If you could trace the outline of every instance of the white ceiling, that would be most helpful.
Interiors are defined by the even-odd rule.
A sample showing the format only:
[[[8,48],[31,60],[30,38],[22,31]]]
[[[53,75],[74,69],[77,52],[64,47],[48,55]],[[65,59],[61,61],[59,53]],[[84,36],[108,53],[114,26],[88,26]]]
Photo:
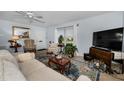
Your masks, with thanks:
[[[34,14],[38,16],[43,16],[43,19],[41,19],[47,23],[42,24],[44,23],[34,22],[33,21],[32,25],[43,26],[48,26],[52,25],[61,24],[63,23],[77,20],[84,19],[95,16],[100,15],[111,12],[109,11],[33,11]],[[0,19],[9,20],[7,21],[12,21],[20,23],[24,23],[28,24],[29,22],[29,20],[25,17],[14,11],[0,11]]]

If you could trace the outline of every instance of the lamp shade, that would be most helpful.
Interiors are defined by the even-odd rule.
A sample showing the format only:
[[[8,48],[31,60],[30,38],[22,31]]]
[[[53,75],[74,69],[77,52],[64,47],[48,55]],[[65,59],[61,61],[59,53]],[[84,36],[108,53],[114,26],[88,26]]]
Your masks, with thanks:
[[[12,37],[12,40],[18,40],[19,38],[20,37],[16,35]]]

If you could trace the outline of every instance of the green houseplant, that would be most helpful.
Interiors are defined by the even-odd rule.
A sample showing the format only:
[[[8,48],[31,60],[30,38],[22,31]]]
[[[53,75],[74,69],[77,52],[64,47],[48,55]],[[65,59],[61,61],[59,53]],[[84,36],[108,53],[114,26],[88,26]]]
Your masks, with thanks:
[[[61,34],[58,39],[58,43],[61,44],[63,44],[64,38]]]
[[[70,57],[74,57],[74,54],[76,50],[77,52],[77,47],[71,43],[67,43],[65,47],[64,48],[64,53]]]

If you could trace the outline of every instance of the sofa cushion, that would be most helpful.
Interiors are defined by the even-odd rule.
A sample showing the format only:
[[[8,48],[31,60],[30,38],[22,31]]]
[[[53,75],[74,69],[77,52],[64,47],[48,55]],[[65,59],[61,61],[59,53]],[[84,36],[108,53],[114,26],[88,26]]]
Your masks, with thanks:
[[[7,50],[0,50],[0,63],[2,59],[3,61],[3,59],[13,63],[18,67],[18,63],[15,57]]]
[[[14,66],[16,65],[8,61],[4,60],[2,61],[3,63],[3,71],[4,75],[3,73],[4,77],[3,75],[3,80],[8,81],[22,81],[26,80],[24,76],[21,72],[17,67],[18,66]]]
[[[19,63],[20,68],[22,72],[25,76],[27,76],[32,73],[38,69],[42,69],[42,68],[46,67],[44,64],[35,59],[31,60],[27,60],[24,62],[23,63]]]
[[[3,54],[10,53],[8,50],[0,50],[0,54]]]
[[[3,80],[3,62],[0,62],[0,81]]]
[[[24,54],[19,54],[17,57],[17,59],[21,62],[27,62],[27,60],[31,60],[35,58],[35,57],[34,53],[22,53]]]
[[[37,81],[70,81],[70,79],[59,73],[55,71],[48,67],[44,67],[46,68],[38,69],[26,77],[28,79],[26,80]]]

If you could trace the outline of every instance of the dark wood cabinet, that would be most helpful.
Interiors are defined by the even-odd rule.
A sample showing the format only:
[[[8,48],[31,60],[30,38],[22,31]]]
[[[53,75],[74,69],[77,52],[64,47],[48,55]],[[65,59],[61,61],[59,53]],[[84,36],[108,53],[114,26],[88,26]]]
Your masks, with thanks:
[[[111,52],[111,51],[99,48],[93,47],[91,47],[89,52],[90,56],[94,59],[97,59],[105,63],[109,72],[112,73],[112,69],[111,68],[112,61],[116,62],[121,64],[122,74],[124,73],[124,59],[123,59],[119,57],[121,59],[115,59],[115,53]]]
[[[91,56],[95,59],[97,59],[105,63],[109,72],[111,73],[112,72],[111,68],[111,64],[113,56],[113,52],[112,54],[111,51],[106,50],[94,47],[91,47],[90,50],[90,56]]]

